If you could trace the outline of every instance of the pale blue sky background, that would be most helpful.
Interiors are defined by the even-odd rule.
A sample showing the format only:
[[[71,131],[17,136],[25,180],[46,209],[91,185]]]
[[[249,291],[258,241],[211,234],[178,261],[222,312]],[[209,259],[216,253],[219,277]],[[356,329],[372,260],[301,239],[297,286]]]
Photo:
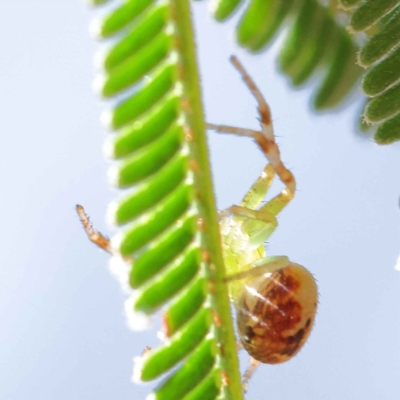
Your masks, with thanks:
[[[106,182],[107,163],[100,151],[106,135],[98,120],[103,106],[91,91],[93,56],[96,46],[87,33],[92,14],[81,1],[0,1],[0,95],[2,144],[0,148],[1,215],[0,294],[0,400],[74,400],[143,399],[153,385],[136,386],[130,382],[133,356],[138,355],[146,345],[156,346],[155,333],[133,333],[126,326],[123,311],[124,295],[107,270],[108,256],[87,242],[74,212],[74,205],[78,202],[85,205],[97,227],[105,233],[113,233],[103,220],[107,205],[117,194]],[[256,57],[247,55],[233,44],[233,22],[223,25],[214,24],[209,15],[206,2],[193,5],[206,112],[208,121],[257,128],[255,103],[226,59],[236,52],[262,89],[270,103],[283,158],[296,175],[298,186],[297,198],[279,218],[280,226],[268,244],[269,254],[286,254],[294,261],[307,266],[317,277],[321,296],[316,325],[309,341],[299,356],[282,366],[261,366],[251,383],[247,398],[254,400],[396,400],[400,392],[400,272],[394,270],[399,248],[399,145],[379,148],[370,141],[361,141],[352,131],[357,106],[351,105],[343,112],[322,117],[311,114],[308,108],[310,90],[292,91],[274,65],[274,50]],[[220,209],[239,201],[267,161],[251,141],[210,134],[210,141],[216,193]],[[248,360],[244,353],[241,358],[244,369]]]

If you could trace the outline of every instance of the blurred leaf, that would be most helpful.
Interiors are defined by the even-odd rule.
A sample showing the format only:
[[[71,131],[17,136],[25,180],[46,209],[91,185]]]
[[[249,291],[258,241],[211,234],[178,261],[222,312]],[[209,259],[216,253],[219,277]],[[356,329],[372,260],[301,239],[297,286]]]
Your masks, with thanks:
[[[335,15],[333,11],[316,0],[249,0],[240,20],[237,29],[237,39],[239,44],[251,52],[260,52],[268,46],[286,24],[289,28],[279,56],[279,66],[283,73],[287,75],[292,85],[297,86],[303,85],[314,76],[321,81],[314,98],[314,106],[316,110],[323,110],[337,107],[348,97],[362,73],[362,69],[355,65],[355,54],[359,47],[344,27],[336,22]],[[213,11],[217,20],[225,20],[236,9],[238,2],[234,0],[221,0],[213,3]]]

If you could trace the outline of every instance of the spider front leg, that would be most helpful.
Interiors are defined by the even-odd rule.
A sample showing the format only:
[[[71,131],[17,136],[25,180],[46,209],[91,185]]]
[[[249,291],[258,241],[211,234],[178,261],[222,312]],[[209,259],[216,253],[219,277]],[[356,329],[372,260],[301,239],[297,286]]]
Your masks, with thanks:
[[[242,78],[255,98],[258,104],[258,109],[260,117],[261,131],[254,130],[223,125],[207,124],[207,128],[216,130],[221,133],[229,133],[253,138],[265,155],[282,182],[285,186],[285,189],[262,208],[267,210],[274,215],[280,212],[290,201],[294,196],[296,188],[296,182],[292,173],[284,165],[281,159],[279,148],[275,140],[270,108],[260,91],[253,80],[236,57],[232,56],[231,61],[242,77]]]
[[[273,181],[275,174],[274,168],[271,164],[267,164],[262,172],[256,181],[249,190],[244,197],[240,205],[247,208],[255,210],[261,203],[268,191]]]
[[[207,123],[207,128],[212,129],[220,133],[229,133],[241,136],[253,137],[270,162],[266,167],[270,166],[273,170],[273,173],[277,173],[280,179],[286,186],[281,193],[280,193],[272,199],[265,205],[261,208],[267,210],[274,215],[276,215],[291,201],[294,196],[296,185],[294,176],[284,165],[280,159],[280,152],[274,140],[273,145],[273,149],[268,149],[268,142],[261,132],[248,129],[224,125],[216,125]],[[249,198],[251,206],[253,201]],[[268,154],[272,151],[273,154]],[[252,197],[249,192],[249,197]]]
[[[99,247],[111,254],[113,254],[111,250],[110,241],[107,237],[102,234],[94,229],[87,214],[82,205],[76,205],[76,210],[81,222],[88,237],[90,241]]]
[[[232,214],[235,220],[240,221],[241,219],[241,231],[249,236],[248,242],[250,246],[256,248],[263,245],[266,240],[270,237],[273,231],[277,228],[278,224],[276,217],[267,210],[262,209],[258,210],[254,210],[246,207],[235,205],[233,205],[220,213],[223,217]]]

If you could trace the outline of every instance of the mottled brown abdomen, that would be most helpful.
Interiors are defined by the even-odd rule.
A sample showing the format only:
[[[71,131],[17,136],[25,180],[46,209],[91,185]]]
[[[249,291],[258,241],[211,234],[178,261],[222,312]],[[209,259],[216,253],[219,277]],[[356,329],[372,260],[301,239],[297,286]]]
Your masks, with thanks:
[[[248,281],[244,285],[240,298],[237,304],[237,320],[239,336],[244,347],[253,358],[264,363],[273,364],[285,362],[294,356],[305,343],[311,331],[315,318],[318,296],[315,280],[308,270],[297,264],[291,264],[281,270],[266,274]]]

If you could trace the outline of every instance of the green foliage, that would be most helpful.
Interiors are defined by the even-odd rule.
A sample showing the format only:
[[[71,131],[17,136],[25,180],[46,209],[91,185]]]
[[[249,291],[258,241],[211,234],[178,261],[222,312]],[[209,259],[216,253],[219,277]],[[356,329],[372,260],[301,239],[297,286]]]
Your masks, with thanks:
[[[371,99],[365,107],[363,116],[367,123],[376,124],[377,128],[375,136],[375,141],[380,144],[389,144],[400,140],[400,34],[400,0],[368,0],[362,2],[359,7],[355,10],[350,22],[350,29],[354,31],[364,30],[380,21],[377,31],[369,39],[359,53],[358,58],[359,64],[367,69],[363,79],[362,87],[364,91]]]
[[[281,70],[288,78],[291,84],[296,87],[304,85],[313,76],[321,80],[314,94],[313,104],[316,110],[323,110],[336,107],[346,99],[362,73],[362,69],[355,65],[357,46],[345,28],[336,22],[335,15],[330,8],[321,5],[318,0],[250,0],[240,19],[237,29],[237,39],[239,44],[253,53],[263,51],[269,45],[287,21],[289,29],[279,56],[278,63]],[[213,10],[215,18],[220,21],[224,20],[232,14],[240,3],[236,0],[216,0],[213,5]]]
[[[400,49],[394,50],[400,43],[400,0],[331,0],[330,7],[324,6],[317,0],[249,0],[237,28],[237,42],[251,52],[260,52],[268,46],[286,21],[289,28],[278,59],[278,65],[294,87],[303,86],[318,70],[324,71],[324,75],[319,74],[316,79],[321,79],[312,101],[316,110],[323,110],[336,107],[344,101],[361,76],[362,70],[356,64],[369,68],[364,76],[362,87],[366,95],[373,98],[365,109],[363,116],[367,124],[385,122],[379,125],[375,137],[376,143],[385,144],[400,140],[400,126],[396,128],[396,117],[400,112],[399,82],[400,78]],[[223,21],[233,14],[242,1],[238,0],[213,0],[213,14],[218,21]],[[351,33],[364,31],[368,34],[374,33],[359,52],[360,37],[354,40],[344,26],[338,23],[337,14],[343,14],[342,10],[352,13],[348,29]],[[379,21],[380,25],[377,32],[374,27]],[[363,131],[369,126],[362,122]]]
[[[380,19],[391,11],[399,4],[398,0],[363,0],[360,4],[358,8],[353,11],[350,22],[349,27],[351,31],[355,32],[359,32],[364,31],[368,29],[380,20]]]
[[[176,367],[153,392],[153,399],[215,399],[219,396],[229,399],[243,399],[234,335],[219,243],[219,235],[204,130],[204,125],[188,0],[128,0],[111,10],[96,26],[96,32],[100,38],[112,38],[112,44],[103,59],[103,76],[96,81],[102,97],[114,99],[113,108],[103,119],[114,132],[106,147],[107,154],[118,162],[111,170],[112,181],[117,187],[126,189],[125,195],[114,204],[112,217],[117,225],[126,227],[111,241],[114,250],[129,266],[127,280],[135,293],[129,313],[140,329],[139,321],[162,308],[166,343],[145,353],[135,367],[135,377],[145,382],[155,379]],[[229,385],[223,384],[222,376],[229,376]],[[105,1],[94,1],[94,5]]]

